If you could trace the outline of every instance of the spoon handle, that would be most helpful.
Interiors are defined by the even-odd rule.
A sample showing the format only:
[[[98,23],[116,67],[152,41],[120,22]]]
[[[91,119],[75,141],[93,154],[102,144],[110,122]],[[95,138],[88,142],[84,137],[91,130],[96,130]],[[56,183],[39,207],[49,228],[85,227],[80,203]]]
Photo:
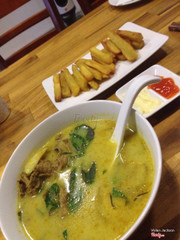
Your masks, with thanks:
[[[134,78],[134,80],[130,86],[128,90],[121,106],[119,114],[117,120],[115,128],[113,134],[111,138],[112,141],[117,143],[117,148],[115,157],[118,154],[123,142],[128,118],[131,111],[132,106],[136,97],[141,90],[146,86],[160,81],[162,79],[161,78],[156,76],[150,75],[145,75],[138,77]]]

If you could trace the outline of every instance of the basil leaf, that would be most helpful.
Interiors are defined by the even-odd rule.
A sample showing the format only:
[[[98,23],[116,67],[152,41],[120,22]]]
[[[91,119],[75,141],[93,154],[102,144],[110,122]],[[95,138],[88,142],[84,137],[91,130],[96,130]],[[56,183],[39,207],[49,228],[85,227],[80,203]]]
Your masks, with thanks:
[[[117,197],[123,198],[123,199],[127,200],[127,198],[124,193],[123,193],[119,190],[115,188],[113,188],[112,193],[112,197],[116,198]]]
[[[70,133],[71,141],[71,142],[73,146],[76,150],[76,151],[81,152],[85,153],[84,152],[87,145],[85,139],[82,137],[74,133],[72,133],[71,135]]]
[[[65,240],[69,239],[68,238],[67,230],[68,229],[64,230],[62,234]]]
[[[90,127],[87,125],[83,124],[78,126],[74,129],[74,133],[82,137],[87,141],[92,141],[94,137],[94,130]]]
[[[82,125],[77,126],[72,134],[70,134],[71,143],[78,153],[78,157],[80,157],[85,154],[85,149],[86,149],[90,142],[91,141],[93,140],[94,136],[94,130],[90,127],[86,125],[82,124]]]
[[[89,171],[82,170],[82,177],[83,179],[86,184],[92,184],[94,182],[96,171],[96,164],[97,163],[93,162],[89,170]]]
[[[49,214],[52,214],[56,209],[60,207],[59,195],[60,189],[59,191],[59,187],[57,183],[54,183],[50,188],[47,193],[45,198],[46,208],[50,209],[49,210]]]
[[[70,188],[69,186],[70,191],[68,197],[67,206],[70,212],[72,212],[77,211],[77,210],[79,207],[82,201],[83,195],[83,188],[80,186],[78,177],[77,176],[76,168],[73,170],[72,171],[70,175],[70,182],[69,180]]]

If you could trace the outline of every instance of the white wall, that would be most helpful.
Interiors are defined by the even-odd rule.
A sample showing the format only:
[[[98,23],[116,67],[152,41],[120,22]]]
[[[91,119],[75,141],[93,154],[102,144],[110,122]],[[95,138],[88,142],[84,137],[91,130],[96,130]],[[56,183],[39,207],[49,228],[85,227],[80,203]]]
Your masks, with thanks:
[[[13,39],[0,48],[0,54],[3,58],[7,58],[12,54],[27,44],[50,30],[54,28],[54,26],[50,18],[47,18],[29,29]],[[12,13],[7,15],[4,17],[0,19],[0,35],[7,31],[26,19],[45,8],[45,6],[42,0],[31,0],[17,9]],[[76,7],[76,12],[80,12],[81,10],[80,6],[79,5],[76,0],[73,0]]]

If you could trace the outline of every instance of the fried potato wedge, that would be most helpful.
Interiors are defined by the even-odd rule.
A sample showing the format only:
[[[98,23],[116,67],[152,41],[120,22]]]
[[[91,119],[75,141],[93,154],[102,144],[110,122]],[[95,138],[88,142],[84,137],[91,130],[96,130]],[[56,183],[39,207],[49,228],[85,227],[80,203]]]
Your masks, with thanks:
[[[110,66],[111,65],[103,64],[102,64],[94,60],[85,60],[85,64],[88,65],[88,66],[93,68],[101,72],[102,73],[106,74],[110,74],[112,70]]]
[[[73,76],[72,74],[71,76],[71,74],[67,68],[65,68],[64,71],[64,76],[69,87],[71,91],[73,96],[77,96],[78,95],[80,91],[80,87],[79,86],[76,82]]]
[[[87,59],[81,58],[82,59],[78,59],[76,62],[77,66],[79,64],[85,64],[85,63]]]
[[[121,53],[117,55],[117,58],[120,60],[127,60],[127,58]]]
[[[114,74],[115,70],[115,64],[114,63],[108,64],[102,63],[100,62],[98,63],[103,64],[101,65],[105,67],[103,68],[109,68],[110,71],[109,74],[105,74],[107,75],[110,75],[111,73]],[[95,61],[97,61],[96,58]],[[102,73],[104,74],[106,73]]]
[[[117,30],[115,31],[111,31],[107,34],[107,38],[101,42],[104,48],[100,50],[96,47],[91,47],[90,51],[91,57],[90,59],[82,58],[77,60],[75,63],[61,71],[61,74],[55,74],[53,77],[54,91],[55,101],[58,102],[65,98],[72,96],[78,96],[81,91],[87,91],[91,88],[97,90],[100,85],[100,81],[104,82],[106,79],[110,79],[112,75],[115,71],[115,65],[118,60],[126,60],[131,62],[137,60],[138,56],[136,49],[141,49],[145,44],[141,33],[124,30]]]
[[[92,58],[94,57],[102,62],[107,64],[111,64],[113,61],[113,56],[110,54],[106,52],[104,52],[100,50],[95,47],[92,47],[90,50],[90,51]]]
[[[140,49],[144,47],[144,41],[142,40],[141,42],[131,41],[131,45],[136,49]]]
[[[102,75],[103,79],[109,79],[110,77],[110,75],[104,74],[103,73],[103,77]]]
[[[93,78],[99,81],[103,80],[102,79],[102,76],[103,74],[97,70],[86,65],[86,66],[91,73],[93,74]]]
[[[80,59],[76,61],[76,64],[80,65],[78,64],[84,64],[87,68],[93,75],[93,78],[100,81],[102,80],[102,75],[104,74],[100,71],[99,71],[96,69],[88,65],[87,64],[87,60],[89,59]],[[92,61],[91,59],[90,61]],[[91,63],[90,65],[92,65]]]
[[[78,69],[77,65],[72,65],[72,68],[73,74],[77,83],[82,91],[87,91],[89,90],[86,78],[84,77]]]
[[[134,32],[126,30],[117,30],[116,33],[120,36],[124,38],[127,38],[132,41],[140,42],[144,39],[143,38],[142,34],[138,32]]]
[[[71,95],[71,91],[66,81],[64,74],[64,73],[63,71],[60,75],[60,81],[61,85],[62,97],[65,98],[72,96]]]
[[[94,56],[92,59],[93,60],[97,63],[101,64],[101,67],[102,65],[105,69],[109,69],[109,74],[112,73],[116,72],[115,71],[115,66],[114,62],[110,64],[106,64],[102,62],[98,59],[97,60]],[[109,75],[107,73],[103,73],[102,71],[102,75],[103,74]]]
[[[78,63],[78,60],[76,63],[80,70],[80,71],[84,77],[85,77],[87,81],[89,81],[93,80],[94,77],[92,72],[88,69],[88,66],[83,63]]]
[[[56,102],[60,102],[62,97],[61,91],[60,76],[57,72],[56,74],[54,74],[53,78],[54,88],[54,92],[55,100]]]
[[[99,85],[96,81],[92,80],[93,81],[89,81],[88,83],[93,89],[97,90],[99,87]]]
[[[107,49],[105,48],[101,50],[103,52],[110,55],[112,58],[114,63],[114,59],[116,58],[116,55]]]
[[[127,59],[127,60],[131,61],[135,61],[138,57],[138,55],[134,48],[125,40],[117,34],[113,32],[109,32],[108,35],[113,42],[117,47],[121,49],[122,53]]]
[[[120,54],[121,50],[109,39],[107,39],[101,42],[105,49],[109,50],[110,51],[114,54],[116,54],[114,55]]]
[[[114,74],[115,70],[115,64],[113,63],[109,64],[111,65],[107,65],[110,67],[111,71],[110,73]]]
[[[123,39],[127,41],[126,42],[130,44],[131,46],[131,40],[127,38],[124,37]]]

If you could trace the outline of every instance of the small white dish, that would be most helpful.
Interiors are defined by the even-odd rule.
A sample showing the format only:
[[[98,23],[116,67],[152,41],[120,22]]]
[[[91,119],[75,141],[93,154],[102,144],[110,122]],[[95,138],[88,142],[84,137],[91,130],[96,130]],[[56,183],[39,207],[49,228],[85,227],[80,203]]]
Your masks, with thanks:
[[[143,0],[110,0],[108,1],[110,5],[115,6],[123,6],[132,4]]]
[[[58,110],[61,110],[73,105],[89,100],[93,98],[101,93],[116,83],[137,67],[146,60],[154,53],[168,40],[168,36],[161,34],[140,26],[131,22],[126,22],[120,29],[124,30],[128,30],[142,33],[142,34],[144,38],[145,46],[141,49],[137,51],[138,53],[138,58],[137,60],[133,62],[125,61],[119,61],[116,63],[115,74],[114,74],[108,79],[100,84],[98,90],[91,89],[90,91],[80,93],[77,97],[71,97],[63,99],[61,102],[56,102],[54,98],[53,76],[51,76],[43,81],[42,84],[47,94],[52,102]],[[89,53],[82,57],[82,58],[91,59],[90,53]],[[97,47],[97,48],[102,49],[103,47],[100,43]],[[67,68],[71,71],[72,64],[71,66],[70,64]]]
[[[173,79],[176,85],[180,88],[180,76],[179,76],[166,68],[159,65],[153,65],[153,66],[149,68],[137,76],[136,78],[143,75],[147,75],[147,74],[151,75],[162,76],[166,78],[169,77]],[[149,117],[158,111],[171,102],[180,95],[180,92],[178,93],[173,97],[169,99],[167,99],[163,97],[154,91],[145,87],[144,89],[153,97],[160,100],[161,102],[161,104],[151,112],[147,114],[141,114],[146,118],[148,118]],[[123,100],[122,95],[127,92],[128,89],[131,84],[134,80],[135,78],[134,78],[126,84],[116,91],[116,95],[122,102]],[[133,107],[134,109],[138,111],[139,110],[135,107]]]

